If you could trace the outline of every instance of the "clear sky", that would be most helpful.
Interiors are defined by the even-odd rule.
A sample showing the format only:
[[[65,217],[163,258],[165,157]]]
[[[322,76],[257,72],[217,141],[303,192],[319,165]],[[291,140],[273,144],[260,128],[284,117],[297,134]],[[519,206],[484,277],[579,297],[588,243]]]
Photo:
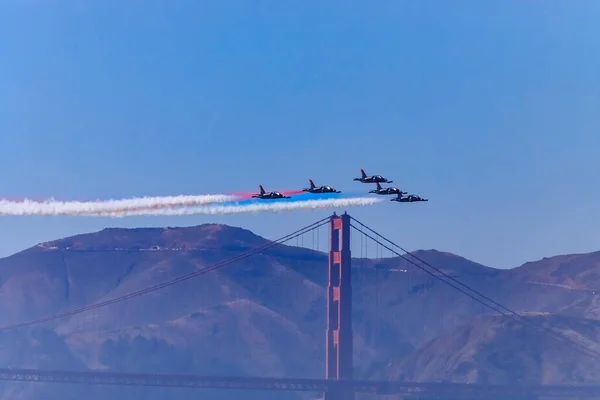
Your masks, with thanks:
[[[600,1],[365,1],[361,2],[204,0],[200,1],[113,0],[52,2],[5,0],[0,5],[0,196],[73,199],[117,198],[135,196],[215,193],[255,190],[260,182],[270,191],[305,187],[308,178],[347,191],[367,188],[352,181],[361,167],[394,180],[394,186],[430,198],[429,203],[381,205],[347,211],[408,249],[431,248],[452,252],[491,266],[505,268],[555,254],[600,250],[600,184]],[[113,226],[184,226],[216,221],[244,227],[272,239],[328,215],[330,211],[274,214],[117,219],[2,217],[0,221],[0,255],[7,255],[43,241]]]

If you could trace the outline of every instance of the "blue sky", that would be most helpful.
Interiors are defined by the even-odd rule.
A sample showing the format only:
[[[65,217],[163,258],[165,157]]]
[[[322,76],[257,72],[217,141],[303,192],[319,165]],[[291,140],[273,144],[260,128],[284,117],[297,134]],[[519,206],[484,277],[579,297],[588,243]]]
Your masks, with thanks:
[[[600,192],[598,181],[600,145],[600,3],[594,2],[451,1],[305,2],[281,1],[105,1],[89,2],[4,1],[0,8],[0,91],[0,196],[54,197],[68,199],[117,198],[135,196],[215,193],[255,190],[260,182],[270,191],[306,187],[308,177],[343,190],[364,189],[352,180],[363,166],[371,174],[384,174],[402,189],[429,197],[429,203],[380,205],[348,212],[408,249],[431,248],[452,252],[491,266],[505,268],[554,254],[600,250],[598,239]],[[2,217],[0,224],[0,255],[7,255],[39,242],[111,226],[182,226],[214,221],[244,227],[273,239],[329,214],[330,211],[276,214],[113,219]]]

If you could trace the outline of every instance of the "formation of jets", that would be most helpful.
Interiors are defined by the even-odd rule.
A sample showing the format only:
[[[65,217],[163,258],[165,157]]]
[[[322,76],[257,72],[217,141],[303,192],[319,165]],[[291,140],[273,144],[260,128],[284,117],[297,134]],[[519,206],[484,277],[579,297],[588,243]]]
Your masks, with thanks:
[[[360,169],[361,174],[361,178],[354,178],[354,181],[358,181],[364,183],[376,183],[376,188],[368,192],[379,195],[392,195],[396,193],[397,197],[390,200],[391,201],[402,202],[410,202],[427,201],[429,200],[414,194],[409,194],[403,191],[396,187],[391,187],[383,188],[379,183],[390,183],[394,182],[380,175],[367,176],[363,168]]]
[[[361,168],[361,178],[354,178],[354,180],[363,183],[376,183],[376,188],[368,192],[370,193],[380,195],[398,195],[389,201],[404,202],[412,202],[427,201],[429,200],[414,194],[409,194],[396,187],[391,187],[383,188],[379,183],[392,183],[394,182],[380,175],[367,176],[364,170]],[[309,179],[310,188],[302,189],[302,192],[319,194],[322,193],[341,193],[341,191],[335,189],[328,185],[318,186],[315,185],[312,179]],[[261,184],[259,186],[260,191],[258,194],[252,195],[252,198],[263,199],[281,199],[290,198],[290,196],[286,196],[276,191],[270,192],[266,192]]]

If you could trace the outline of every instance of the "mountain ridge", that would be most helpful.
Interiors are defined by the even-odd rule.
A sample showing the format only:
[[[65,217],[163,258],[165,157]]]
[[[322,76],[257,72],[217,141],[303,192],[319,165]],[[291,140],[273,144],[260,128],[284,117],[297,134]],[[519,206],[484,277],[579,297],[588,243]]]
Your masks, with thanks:
[[[65,344],[47,353],[71,366],[114,371],[214,373],[229,375],[322,377],[324,360],[325,300],[327,280],[327,253],[283,243],[196,278],[147,295],[41,326]],[[501,322],[482,322],[492,311],[444,284],[438,277],[429,276],[400,257],[376,259],[353,258],[353,309],[355,373],[358,378],[389,379],[401,376],[434,380],[479,378],[501,367],[485,363],[498,346],[503,357],[526,350],[526,343],[519,342],[520,331],[506,328]],[[203,224],[192,227],[160,228],[115,228],[49,241],[0,260],[0,324],[5,325],[42,317],[116,297],[171,280],[269,242],[249,230],[220,224]],[[414,251],[417,257],[510,308],[532,318],[534,314],[571,321],[570,334],[583,335],[587,322],[600,318],[600,300],[593,290],[583,289],[600,267],[600,251],[576,258],[540,260],[507,270],[490,268],[449,252],[432,249]],[[576,357],[569,360],[579,377],[557,372],[544,375],[538,372],[558,362],[550,344],[541,340],[536,353],[546,361],[536,364],[527,358],[512,361],[539,381],[562,383],[580,379],[594,380],[598,377],[581,372],[590,366]],[[472,348],[456,339],[468,330],[479,333],[485,324],[493,328],[487,341],[473,335]],[[441,363],[435,354],[468,361],[470,376],[459,363]],[[512,383],[516,376],[498,371],[499,382]],[[29,366],[37,363],[32,354],[21,359]],[[549,271],[546,283],[529,281],[543,277],[545,268]],[[572,286],[553,284],[566,276]],[[0,346],[10,346],[0,334]],[[558,270],[563,267],[557,278],[549,273]],[[27,328],[13,335],[27,335]],[[0,365],[7,360],[0,351]]]

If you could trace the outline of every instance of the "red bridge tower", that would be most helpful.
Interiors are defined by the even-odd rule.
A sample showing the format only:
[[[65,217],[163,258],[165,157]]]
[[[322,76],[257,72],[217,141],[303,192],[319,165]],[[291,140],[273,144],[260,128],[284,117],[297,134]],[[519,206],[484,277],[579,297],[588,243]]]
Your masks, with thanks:
[[[326,379],[341,381],[351,381],[353,377],[353,346],[352,313],[351,262],[350,237],[350,217],[346,212],[339,217],[334,213],[330,219],[330,248],[328,264],[327,309],[326,344]],[[324,400],[353,400],[355,396],[353,387],[340,382],[333,390],[324,394]]]

